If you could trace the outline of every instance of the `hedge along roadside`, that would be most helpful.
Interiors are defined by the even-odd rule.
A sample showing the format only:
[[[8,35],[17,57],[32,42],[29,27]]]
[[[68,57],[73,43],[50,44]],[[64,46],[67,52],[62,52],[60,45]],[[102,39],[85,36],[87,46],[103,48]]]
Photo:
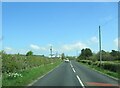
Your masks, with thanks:
[[[2,64],[3,62],[2,69],[2,73],[10,73],[21,72],[23,70],[31,68],[40,66],[45,65],[47,64],[56,62],[57,59],[52,60],[54,59],[49,59],[46,57],[36,56],[32,56],[18,55],[14,55],[2,54]]]
[[[25,86],[37,79],[39,77],[45,74],[51,70],[52,69],[59,65],[61,62],[61,60],[59,60],[51,64],[47,64],[43,66],[29,69],[27,69],[22,72],[21,73],[22,77],[14,77],[10,78],[6,75],[8,74],[3,74],[3,86]]]
[[[93,69],[97,70],[111,76],[117,79],[120,78],[120,74],[119,76],[120,71],[119,66],[120,68],[120,63],[116,63],[107,61],[103,61],[101,65],[101,68],[100,66],[100,62],[98,61],[92,62],[94,61],[88,60],[79,60],[79,62],[80,62],[87,65]]]
[[[119,69],[120,63],[115,63],[107,61],[102,61],[101,67],[104,69],[114,72],[117,72]],[[94,65],[95,66],[100,67],[100,62],[98,61],[94,62],[90,60],[82,60],[79,62],[86,63],[89,65]]]

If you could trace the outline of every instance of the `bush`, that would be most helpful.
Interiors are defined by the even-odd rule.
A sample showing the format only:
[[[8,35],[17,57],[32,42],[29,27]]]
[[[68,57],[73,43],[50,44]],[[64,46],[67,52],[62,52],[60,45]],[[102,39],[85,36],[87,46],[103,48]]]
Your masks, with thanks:
[[[102,63],[102,68],[108,70],[115,72],[119,71],[118,70],[118,65],[120,64],[110,63]]]
[[[92,61],[88,61],[88,65],[91,65],[92,63]]]
[[[26,69],[33,68],[34,67],[38,67],[39,66],[48,64],[53,63],[57,60],[59,59],[56,59],[52,60],[54,59],[49,59],[45,57],[36,56],[32,56],[18,55],[13,55],[3,54],[2,57],[2,61],[3,63],[2,68],[2,72],[5,73],[6,72],[7,73],[11,73],[20,72]]]
[[[100,66],[100,62],[98,61],[94,62],[90,60],[80,60],[80,62],[85,63],[89,65],[97,66],[98,67],[102,67],[100,68],[104,69],[114,72],[119,72],[120,70],[119,71],[120,64],[119,63],[107,62],[103,62]]]
[[[28,51],[26,54],[26,56],[30,56],[34,54],[33,53],[32,51]]]

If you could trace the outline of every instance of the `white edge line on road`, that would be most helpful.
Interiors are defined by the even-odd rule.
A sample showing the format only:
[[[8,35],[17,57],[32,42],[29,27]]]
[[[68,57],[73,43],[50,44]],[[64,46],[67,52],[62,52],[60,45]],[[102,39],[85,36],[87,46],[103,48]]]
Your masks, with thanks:
[[[73,72],[75,73],[76,72],[74,68],[72,68]]]
[[[59,67],[62,63],[60,64],[45,74],[37,78],[36,80],[26,86],[31,86],[39,80],[54,70]]]
[[[84,84],[83,84],[78,75],[76,75],[76,76],[78,80],[82,86],[84,88],[85,88]]]

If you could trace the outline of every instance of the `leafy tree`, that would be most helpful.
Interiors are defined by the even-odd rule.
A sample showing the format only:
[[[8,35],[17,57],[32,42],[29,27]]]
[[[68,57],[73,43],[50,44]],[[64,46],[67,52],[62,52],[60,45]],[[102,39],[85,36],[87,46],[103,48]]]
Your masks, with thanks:
[[[110,52],[111,55],[115,57],[116,56],[118,55],[118,51],[112,50],[112,52]]]
[[[112,57],[112,59],[119,60],[120,60],[120,52],[118,51],[112,50],[110,53]]]
[[[104,61],[108,61],[112,60],[111,56],[109,52],[102,51],[102,60]]]
[[[85,56],[88,57],[92,56],[92,52],[91,49],[87,48],[85,50]]]
[[[77,57],[80,59],[89,59],[89,57],[93,55],[91,49],[87,48],[86,49],[82,49],[81,52],[81,54]]]
[[[32,51],[28,51],[26,54],[26,56],[30,56],[34,54],[33,53]]]
[[[81,56],[85,56],[85,50],[83,48],[81,51]]]
[[[65,54],[63,53],[62,52],[61,57],[62,60],[65,59]]]
[[[102,55],[102,61],[108,61],[113,60],[113,59],[110,53],[103,50],[101,51]],[[97,61],[100,61],[100,52],[99,52],[95,55],[98,57],[95,57],[99,60]]]

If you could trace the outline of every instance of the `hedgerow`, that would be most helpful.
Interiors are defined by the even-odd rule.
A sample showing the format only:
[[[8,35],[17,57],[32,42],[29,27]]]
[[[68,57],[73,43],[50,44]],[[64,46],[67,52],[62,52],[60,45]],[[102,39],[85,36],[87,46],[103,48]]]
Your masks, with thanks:
[[[46,57],[36,56],[32,56],[18,55],[3,54],[2,55],[2,73],[11,73],[20,72],[26,69],[30,69],[31,68],[40,66],[52,63],[54,63],[57,59],[52,60],[54,59],[49,59]]]
[[[97,66],[98,67],[102,67],[100,68],[104,69],[114,72],[118,72],[119,71],[120,63],[115,63],[107,61],[102,61],[101,65],[100,66],[100,61],[96,61],[94,62],[90,60],[80,60],[80,62],[85,63],[89,65]]]

